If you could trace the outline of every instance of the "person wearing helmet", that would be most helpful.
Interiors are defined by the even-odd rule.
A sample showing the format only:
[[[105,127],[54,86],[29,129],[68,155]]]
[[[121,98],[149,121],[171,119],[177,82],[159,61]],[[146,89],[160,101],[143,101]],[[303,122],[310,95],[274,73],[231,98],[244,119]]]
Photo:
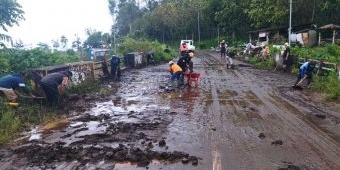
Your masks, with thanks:
[[[183,73],[183,71],[180,66],[175,63],[172,61],[170,61],[169,64],[169,71],[171,75],[170,80],[170,81],[172,84],[175,80],[176,79],[179,81],[181,77],[181,76]]]

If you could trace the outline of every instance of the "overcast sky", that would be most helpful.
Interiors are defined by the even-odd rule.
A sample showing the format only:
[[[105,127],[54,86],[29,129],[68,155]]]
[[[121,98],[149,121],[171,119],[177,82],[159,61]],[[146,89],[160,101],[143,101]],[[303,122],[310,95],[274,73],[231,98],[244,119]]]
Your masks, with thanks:
[[[113,23],[108,7],[108,0],[16,0],[22,7],[25,12],[24,17],[27,19],[19,22],[19,26],[8,27],[9,32],[7,33],[12,37],[14,41],[20,39],[26,44],[35,44],[41,42],[50,44],[52,40],[58,40],[64,34],[68,40],[69,45],[75,39],[75,35],[78,35],[82,41],[86,39],[85,29],[89,28],[109,34],[111,26]]]

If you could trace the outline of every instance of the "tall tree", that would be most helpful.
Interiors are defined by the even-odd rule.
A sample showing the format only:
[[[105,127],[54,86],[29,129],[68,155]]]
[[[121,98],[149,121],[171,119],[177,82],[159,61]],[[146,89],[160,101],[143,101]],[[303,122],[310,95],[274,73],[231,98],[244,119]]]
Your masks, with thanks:
[[[60,41],[62,45],[62,49],[63,47],[65,49],[67,45],[68,41],[68,39],[63,35],[62,34]]]
[[[25,19],[23,15],[24,13],[23,9],[22,11],[22,6],[15,1],[17,0],[0,0],[0,26],[3,30],[7,31],[6,25],[7,26],[12,27],[14,24],[19,25],[19,21]]]
[[[102,32],[99,32],[95,30],[88,29],[86,32],[88,36],[87,40],[85,40],[84,44],[84,48],[89,48],[87,47],[96,48],[102,48],[103,46],[103,39]]]
[[[59,40],[51,40],[52,44],[52,47],[55,48],[59,48],[60,47]]]
[[[340,0],[293,0],[292,7],[292,25],[298,25],[312,23],[320,23],[327,24],[328,22],[333,23],[333,22],[338,23],[340,22]],[[281,1],[283,0],[249,0],[248,6],[245,6],[245,11],[251,20],[253,26],[257,28],[270,27],[268,26],[288,25],[289,21],[289,0]]]
[[[134,0],[120,0],[119,4],[118,5],[118,11],[116,19],[116,22],[118,30],[118,34],[122,35],[126,35],[132,31],[133,31],[132,25],[137,18],[141,17],[142,13],[138,6],[136,5],[136,1]]]
[[[226,0],[222,1],[215,1],[214,4],[216,7],[215,17],[214,17],[218,24],[221,28],[221,35],[224,36],[228,36],[236,39],[236,35],[245,35],[244,33],[249,30],[249,26],[250,24],[249,19],[247,15],[244,10],[248,5],[248,0],[243,1],[235,0]]]

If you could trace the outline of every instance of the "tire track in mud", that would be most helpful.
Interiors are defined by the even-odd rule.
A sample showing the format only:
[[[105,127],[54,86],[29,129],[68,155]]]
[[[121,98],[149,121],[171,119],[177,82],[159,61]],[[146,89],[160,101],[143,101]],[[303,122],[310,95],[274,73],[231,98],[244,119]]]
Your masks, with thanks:
[[[330,119],[337,124],[339,124],[340,122],[340,117],[335,116],[332,114],[330,114],[330,112],[331,111],[322,109],[328,107],[327,105],[321,105],[321,106],[314,103],[308,103],[304,101],[301,101],[301,99],[297,99],[287,94],[287,91],[291,90],[293,89],[289,89],[287,90],[287,87],[277,87],[279,94],[280,95],[290,101],[302,107],[308,108],[310,110],[310,114],[314,116],[318,117],[322,119],[326,118],[326,117]]]
[[[309,147],[309,149],[314,151],[320,157],[313,161],[309,162],[309,165],[318,160],[325,162],[325,167],[322,166],[317,168],[326,169],[333,169],[339,166],[336,159],[339,155],[338,143],[332,139],[318,127],[314,124],[308,120],[304,118],[305,114],[303,113],[310,108],[308,107],[298,107],[292,103],[286,101],[282,99],[274,93],[275,94],[270,94],[271,98],[268,98],[269,100],[266,105],[270,106],[269,109],[277,108],[277,111],[273,110],[276,117],[283,121],[285,125],[290,125],[287,127],[281,127],[282,129],[287,128],[287,132],[300,130],[302,134],[306,134],[300,139],[294,139],[294,136],[291,136],[289,139],[296,143],[295,144],[299,143],[303,143]],[[286,133],[286,136],[292,135],[290,133]],[[309,153],[308,152],[309,150],[305,148],[305,152]],[[329,158],[326,160],[323,158],[325,157]]]
[[[268,93],[269,88],[264,85],[259,87],[249,85],[257,82],[251,77],[247,76],[247,75],[236,70],[231,71],[236,75],[235,77],[240,79],[250,87],[250,92],[254,94],[255,98],[262,102],[264,106],[253,109],[258,116],[253,117],[258,121],[263,122],[253,125],[268,130],[264,133],[273,139],[284,139],[284,145],[292,145],[302,152],[302,154],[307,154],[310,160],[296,159],[286,159],[290,157],[297,157],[301,154],[289,148],[287,148],[289,152],[285,151],[282,153],[288,154],[284,160],[293,160],[290,162],[295,162],[300,164],[300,166],[306,166],[310,168],[325,169],[336,169],[340,166],[337,162],[337,158],[339,158],[339,153],[338,144],[325,133],[308,121],[301,117],[302,114],[307,108],[298,109],[294,106],[272,93]],[[240,108],[240,104],[235,104],[234,99],[232,102],[226,103],[228,112],[232,112],[241,113],[236,109],[229,109],[227,107]],[[276,161],[276,166],[283,164]],[[250,144],[244,143],[244,147]],[[270,162],[275,162],[274,159],[269,161]],[[243,103],[242,105],[247,105],[247,103]],[[261,82],[261,79],[256,80]],[[304,143],[308,146],[303,146]],[[297,133],[290,133],[295,131]],[[249,100],[248,103],[252,103]],[[294,109],[287,109],[292,108]]]
[[[235,117],[234,112],[239,109],[237,102],[245,104],[243,98],[233,99],[238,95],[236,91],[228,90],[224,89],[232,89],[231,84],[227,81],[232,80],[234,81],[238,79],[235,74],[229,74],[233,72],[228,70],[228,74],[225,69],[225,65],[221,64],[216,64],[211,66],[212,67],[217,66],[218,68],[212,69],[207,71],[209,85],[210,86],[206,89],[211,91],[211,97],[204,99],[207,111],[210,115],[211,127],[216,130],[211,132],[210,136],[213,144],[212,147],[212,156],[214,164],[212,169],[216,169],[216,170],[228,168],[231,169],[249,169],[249,167],[261,167],[255,165],[256,163],[252,162],[254,156],[243,154],[248,152],[251,148],[246,143],[247,141],[240,140],[238,133],[246,134],[247,132],[243,131],[243,132],[236,130],[237,127],[232,124],[236,122],[228,120],[231,118],[226,116],[227,115]],[[215,60],[214,62],[206,62],[206,64],[211,65],[211,63],[219,63],[219,60]],[[210,61],[211,61],[214,57],[208,56]],[[241,162],[235,160],[243,160],[243,163],[239,163]],[[230,152],[233,154],[226,154],[226,152]],[[229,107],[222,107],[227,104]],[[213,74],[217,71],[217,76]]]

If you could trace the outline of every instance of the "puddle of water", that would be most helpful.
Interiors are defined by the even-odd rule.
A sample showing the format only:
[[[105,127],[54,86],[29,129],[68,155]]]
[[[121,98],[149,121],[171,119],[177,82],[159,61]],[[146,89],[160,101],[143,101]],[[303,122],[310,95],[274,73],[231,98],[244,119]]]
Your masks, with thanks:
[[[29,137],[28,141],[39,140],[41,139],[42,135],[40,131],[39,131],[37,127],[35,128],[34,128],[29,132],[28,133],[30,137]]]
[[[112,122],[116,123],[120,122],[127,123],[137,123],[141,121],[139,118],[126,116],[123,116],[119,118],[120,119]]]
[[[98,134],[102,133],[106,131],[107,126],[100,126],[101,124],[100,122],[96,121],[85,122],[85,127],[89,128],[88,129],[88,130],[81,131],[75,135],[79,136],[83,136],[87,135]]]
[[[83,124],[84,126],[84,122],[74,122],[69,125],[69,126],[73,128],[82,126]]]

